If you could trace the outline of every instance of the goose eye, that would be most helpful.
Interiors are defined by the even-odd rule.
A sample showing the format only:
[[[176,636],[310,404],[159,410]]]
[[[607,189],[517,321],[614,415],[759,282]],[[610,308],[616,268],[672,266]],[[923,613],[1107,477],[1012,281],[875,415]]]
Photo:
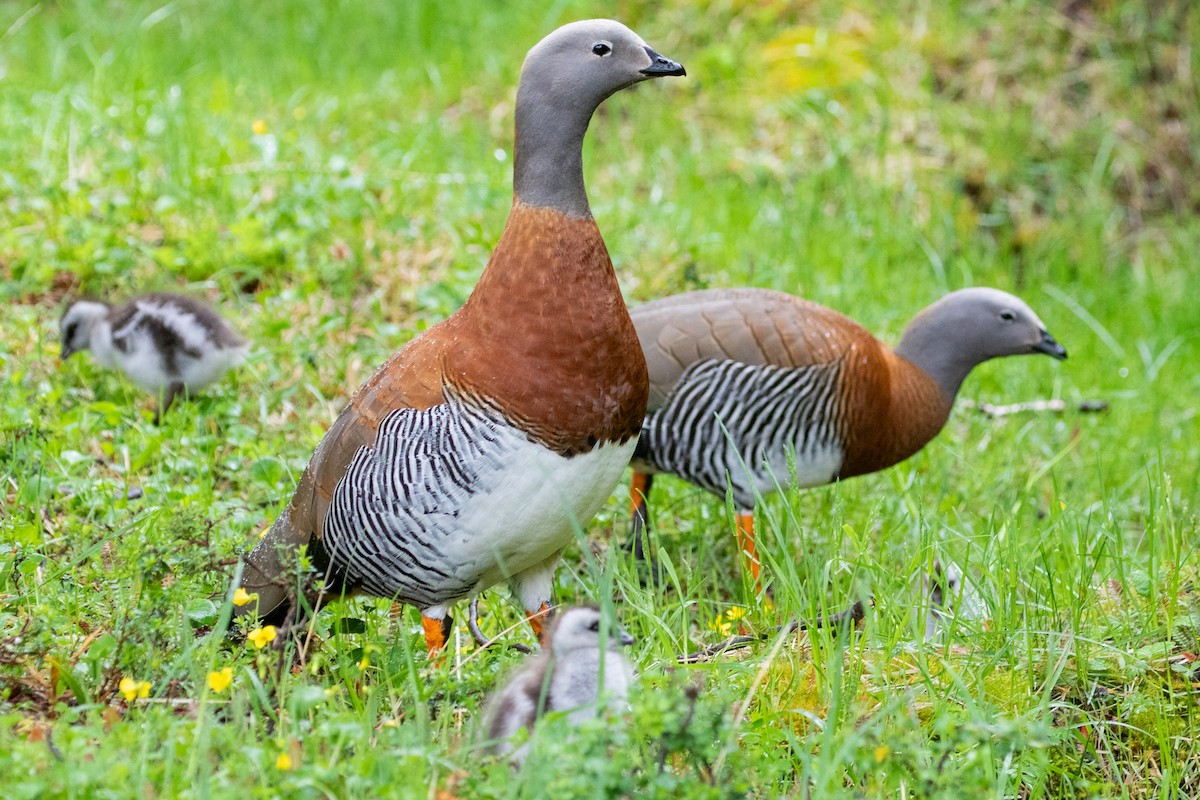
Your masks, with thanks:
[[[1009,310],[1004,310],[1000,312],[1000,318],[1005,321],[1013,321],[1016,317],[1015,313]]]
[[[593,45],[592,51],[596,56],[603,57],[609,55],[612,50],[611,46],[605,42],[600,42]]]
[[[65,332],[65,338],[68,342],[74,339],[77,326],[77,323],[72,322],[66,327]]]
[[[592,623],[588,626],[588,630],[592,632],[599,632],[600,622],[597,620]]]

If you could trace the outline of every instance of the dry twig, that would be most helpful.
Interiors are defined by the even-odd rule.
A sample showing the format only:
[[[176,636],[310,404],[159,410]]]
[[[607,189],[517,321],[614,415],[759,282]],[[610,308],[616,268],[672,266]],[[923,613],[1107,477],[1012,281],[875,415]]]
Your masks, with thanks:
[[[856,623],[864,618],[865,608],[863,601],[857,601],[851,608],[825,617],[819,617],[814,620],[794,620],[776,627],[771,635],[775,635],[781,632],[793,632],[797,630],[806,630],[836,625],[849,620]],[[676,660],[682,664],[695,663],[730,650],[745,647],[753,643],[766,640],[771,637],[767,635],[739,635],[681,657]]]
[[[1004,405],[998,405],[966,399],[960,402],[964,407],[976,410],[991,418],[999,418],[1020,413],[1063,413],[1069,408],[1066,402],[1060,399],[1030,401]],[[1107,402],[1099,400],[1087,400],[1079,403],[1072,408],[1081,413],[1098,413],[1107,411],[1108,406]]]

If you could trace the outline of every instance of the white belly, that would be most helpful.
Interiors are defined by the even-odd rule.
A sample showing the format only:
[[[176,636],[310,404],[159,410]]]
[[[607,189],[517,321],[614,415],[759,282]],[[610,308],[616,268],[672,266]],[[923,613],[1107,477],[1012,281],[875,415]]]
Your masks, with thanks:
[[[503,477],[487,492],[472,497],[460,515],[462,526],[453,548],[464,562],[474,562],[481,573],[475,591],[489,587],[546,560],[548,556],[561,552],[587,525],[613,490],[630,460],[636,440],[602,445],[590,452],[566,458],[523,438],[511,452]]]
[[[113,358],[118,368],[126,374],[130,380],[146,391],[157,394],[167,387],[172,378],[166,373],[161,356],[148,337],[130,337],[126,351],[113,350]]]
[[[200,359],[184,356],[179,359],[180,382],[188,389],[189,393],[195,393],[209,386],[218,380],[229,370],[244,362],[248,348],[226,348],[203,350]]]
[[[814,446],[806,451],[794,452],[797,485],[801,488],[824,485],[831,482],[841,468],[844,458],[841,448],[833,445]],[[772,459],[771,469],[778,478],[781,485],[786,485],[790,479],[787,462],[789,453],[777,454],[777,460]]]
[[[191,394],[195,394],[215,382],[227,371],[243,362],[248,348],[217,349],[212,347],[201,351],[199,358],[180,352],[176,353],[176,374],[169,373],[162,355],[148,337],[136,336],[127,338],[127,351],[112,350],[112,359],[131,381],[147,391],[158,394],[173,383],[181,383]]]

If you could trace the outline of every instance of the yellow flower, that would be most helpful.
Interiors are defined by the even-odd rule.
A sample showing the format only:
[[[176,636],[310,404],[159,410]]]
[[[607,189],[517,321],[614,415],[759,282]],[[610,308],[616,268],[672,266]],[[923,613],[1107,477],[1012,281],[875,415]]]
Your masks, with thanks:
[[[364,655],[358,664],[358,668],[361,670],[366,670],[370,665],[370,661],[368,656]]]
[[[224,692],[231,685],[233,678],[233,672],[231,667],[226,667],[218,671],[213,671],[208,674],[207,683],[209,688],[216,693]]]
[[[280,753],[277,758],[275,764],[276,768],[282,771],[292,770],[293,764],[291,757],[286,753]]]
[[[252,642],[256,649],[262,649],[276,638],[277,631],[274,625],[268,625],[263,627],[252,630],[247,634],[247,638]]]
[[[267,126],[265,120],[259,119],[252,122],[252,130],[255,135],[260,136],[265,135],[267,131]]]
[[[747,610],[745,607],[735,606],[728,609],[725,615],[729,620],[734,621],[741,619],[747,614]]]
[[[732,627],[731,623],[718,618],[711,621],[708,626],[710,630],[720,633],[722,635],[729,635],[731,631]]]
[[[886,745],[881,745],[874,749],[874,756],[877,763],[881,762],[887,757],[890,752],[890,748]]]
[[[269,524],[259,531],[258,536],[260,540],[266,537],[272,527]]]
[[[232,601],[235,606],[242,606],[252,601],[258,599],[258,593],[248,593],[243,587],[238,587],[235,591],[234,596]]]
[[[128,677],[123,677],[119,684],[119,691],[124,696],[127,701],[131,702],[138,698],[147,698],[151,687],[151,683],[147,681],[136,681]]]

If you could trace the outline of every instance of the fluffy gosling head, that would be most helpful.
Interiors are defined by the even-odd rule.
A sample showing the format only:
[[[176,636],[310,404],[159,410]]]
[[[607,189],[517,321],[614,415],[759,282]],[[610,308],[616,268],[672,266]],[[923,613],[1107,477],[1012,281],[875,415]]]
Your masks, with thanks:
[[[81,300],[73,303],[67,308],[60,321],[61,345],[60,358],[65,359],[80,351],[91,348],[92,332],[97,324],[108,318],[110,309],[105,303]]]
[[[593,607],[573,607],[562,612],[555,620],[549,635],[550,646],[553,656],[569,658],[572,652],[592,649],[616,650],[620,647],[632,645],[636,640],[616,623],[610,623],[606,629],[600,609]]]

